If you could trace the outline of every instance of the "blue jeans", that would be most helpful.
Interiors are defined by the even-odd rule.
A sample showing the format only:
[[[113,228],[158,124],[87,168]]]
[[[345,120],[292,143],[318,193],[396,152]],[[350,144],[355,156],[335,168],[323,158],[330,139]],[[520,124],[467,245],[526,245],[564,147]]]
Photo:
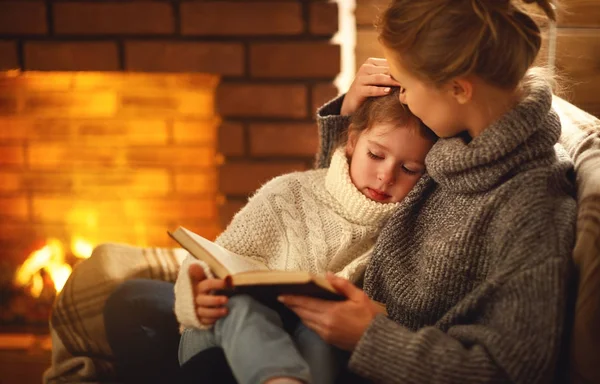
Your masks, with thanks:
[[[115,289],[106,302],[104,312],[106,336],[114,355],[119,378],[126,382],[147,383],[170,383],[178,375],[181,369],[178,363],[177,352],[180,338],[179,331],[179,325],[173,312],[174,302],[173,284],[163,281],[144,279],[134,279],[123,283]]]
[[[262,383],[271,378],[278,377],[294,377],[307,383],[322,384],[333,384],[342,366],[348,360],[344,352],[326,343],[314,332],[302,324],[296,316],[283,307],[277,310],[263,304],[247,295],[237,295],[230,298],[227,305],[229,311],[228,315],[218,320],[213,328],[208,330],[194,329],[186,329],[182,335],[179,350],[179,363],[183,364],[199,352],[215,346],[222,348],[232,371],[237,381],[242,384]]]

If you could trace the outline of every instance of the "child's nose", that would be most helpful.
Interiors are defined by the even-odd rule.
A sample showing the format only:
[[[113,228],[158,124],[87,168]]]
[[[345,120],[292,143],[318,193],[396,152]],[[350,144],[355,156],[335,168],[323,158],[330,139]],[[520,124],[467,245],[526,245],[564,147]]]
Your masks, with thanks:
[[[395,180],[395,177],[394,172],[385,170],[379,173],[378,179],[385,185],[390,185],[394,184]]]

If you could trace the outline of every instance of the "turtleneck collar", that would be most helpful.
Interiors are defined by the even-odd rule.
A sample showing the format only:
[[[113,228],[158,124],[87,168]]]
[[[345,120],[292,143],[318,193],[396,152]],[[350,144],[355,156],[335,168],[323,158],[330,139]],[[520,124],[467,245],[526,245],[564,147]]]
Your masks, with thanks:
[[[426,159],[426,165],[429,175],[441,186],[460,193],[475,193],[487,191],[521,171],[527,169],[533,160],[548,161],[553,153],[553,147],[560,135],[560,122],[558,116],[551,110],[552,94],[549,84],[539,78],[532,78],[529,87],[525,91],[526,95],[515,107],[489,126],[477,137],[467,144],[459,137],[441,139],[433,146]]]
[[[346,156],[343,148],[338,148],[334,153],[325,178],[325,186],[328,192],[343,206],[344,212],[342,213],[345,218],[352,222],[367,225],[382,225],[391,215],[400,203],[382,203],[371,200],[361,193],[352,182],[350,177],[348,160]]]

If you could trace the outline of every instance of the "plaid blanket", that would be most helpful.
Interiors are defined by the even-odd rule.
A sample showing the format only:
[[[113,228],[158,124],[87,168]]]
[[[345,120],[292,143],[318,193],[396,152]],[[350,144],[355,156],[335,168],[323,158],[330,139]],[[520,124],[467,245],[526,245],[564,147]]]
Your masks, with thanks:
[[[105,335],[103,317],[104,303],[115,287],[125,280],[133,278],[147,278],[174,281],[180,264],[187,253],[182,249],[168,249],[144,248],[113,244],[104,244],[97,247],[90,258],[81,262],[74,270],[54,305],[50,326],[53,345],[52,366],[45,372],[44,383],[85,382],[108,382],[113,378],[112,354]],[[570,348],[570,374],[572,383],[600,382],[600,334],[597,327],[600,322],[600,120],[588,114],[559,98],[555,98],[554,107],[561,117],[563,130],[560,142],[574,160],[578,190],[578,213],[577,236],[573,259],[579,270],[578,295]]]
[[[169,281],[175,281],[180,264],[187,254],[185,250],[178,249],[145,248],[116,244],[103,244],[95,248],[90,258],[82,261],[74,269],[54,305],[50,322],[52,342],[52,365],[44,374],[44,383],[100,382],[111,379],[114,375],[114,368],[111,362],[112,353],[105,336],[103,314],[104,304],[112,291],[123,281],[134,278],[145,278]]]

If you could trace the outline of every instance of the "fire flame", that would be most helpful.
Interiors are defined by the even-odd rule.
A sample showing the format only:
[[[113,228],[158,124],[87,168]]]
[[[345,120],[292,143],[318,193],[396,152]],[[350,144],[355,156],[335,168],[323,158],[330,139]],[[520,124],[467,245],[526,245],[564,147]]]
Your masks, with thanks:
[[[30,293],[34,297],[39,298],[44,287],[43,277],[40,273],[43,269],[51,278],[57,293],[61,291],[72,271],[71,267],[65,260],[65,254],[63,245],[61,241],[53,238],[49,238],[43,247],[31,253],[25,261],[17,270],[14,277],[14,283],[18,286],[22,287],[29,286]],[[93,245],[87,241],[78,237],[74,237],[71,241],[71,252],[78,258],[87,258],[92,254]]]

